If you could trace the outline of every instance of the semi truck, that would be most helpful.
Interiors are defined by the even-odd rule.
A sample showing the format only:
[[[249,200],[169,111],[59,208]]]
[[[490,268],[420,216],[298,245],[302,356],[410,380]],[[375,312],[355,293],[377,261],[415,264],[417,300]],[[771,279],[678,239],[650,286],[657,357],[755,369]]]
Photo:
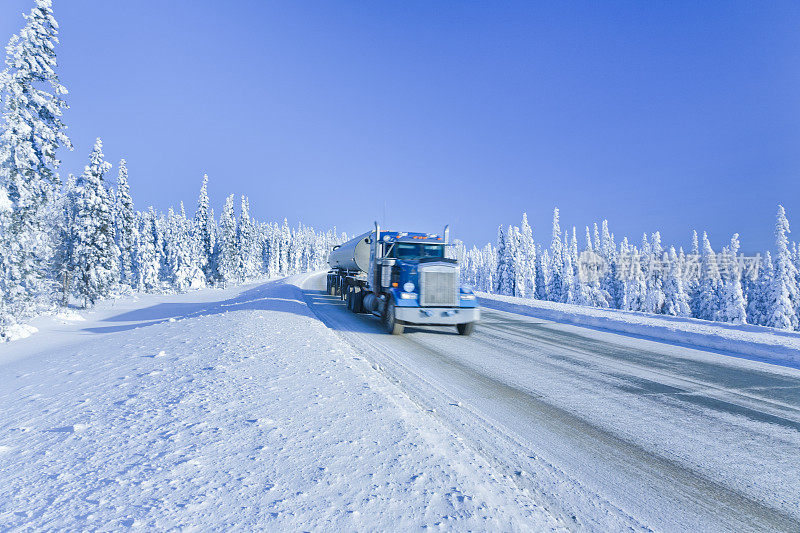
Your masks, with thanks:
[[[402,334],[406,325],[456,326],[459,335],[470,335],[480,318],[480,311],[476,296],[471,288],[461,285],[458,261],[447,256],[446,250],[450,245],[447,225],[442,235],[426,233],[383,231],[376,221],[374,229],[333,248],[330,252],[328,261],[330,268],[326,278],[326,292],[345,300],[347,309],[355,313],[365,313],[379,316],[388,332],[395,335]]]

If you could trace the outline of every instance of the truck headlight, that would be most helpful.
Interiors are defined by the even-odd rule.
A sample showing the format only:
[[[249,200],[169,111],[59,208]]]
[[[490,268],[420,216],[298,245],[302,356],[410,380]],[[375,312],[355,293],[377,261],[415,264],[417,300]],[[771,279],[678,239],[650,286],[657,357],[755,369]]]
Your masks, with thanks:
[[[477,297],[473,294],[461,294],[460,297],[463,300],[475,300],[476,298]]]
[[[406,292],[411,293],[415,291],[415,287],[414,283],[410,282],[406,282],[403,287],[403,290]]]
[[[417,298],[417,294],[412,292],[401,292],[401,296],[400,294],[401,299],[415,299]]]

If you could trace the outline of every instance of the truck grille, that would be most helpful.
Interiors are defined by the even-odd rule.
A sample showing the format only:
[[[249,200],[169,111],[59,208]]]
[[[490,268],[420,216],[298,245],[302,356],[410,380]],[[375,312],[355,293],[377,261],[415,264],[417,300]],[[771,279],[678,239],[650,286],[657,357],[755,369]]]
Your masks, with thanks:
[[[423,306],[444,306],[453,307],[458,305],[458,269],[448,268],[445,270],[420,270],[420,304]]]

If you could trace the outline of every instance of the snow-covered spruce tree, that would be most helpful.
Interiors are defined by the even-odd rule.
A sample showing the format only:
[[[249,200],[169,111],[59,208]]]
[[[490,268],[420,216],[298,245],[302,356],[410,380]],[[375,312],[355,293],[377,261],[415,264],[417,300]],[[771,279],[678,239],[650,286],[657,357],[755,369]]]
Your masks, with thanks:
[[[602,229],[601,242],[599,251],[602,259],[604,268],[601,273],[600,286],[609,296],[609,306],[615,308],[620,308],[619,287],[619,282],[617,274],[617,260],[616,245],[610,233],[607,220],[602,220]]]
[[[742,287],[742,272],[737,257],[740,248],[738,232],[732,236],[730,247],[726,249],[725,253],[726,261],[726,272],[723,280],[721,310],[719,319],[728,322],[738,324],[743,324],[747,323],[746,312],[746,301]]]
[[[288,220],[284,219],[282,226],[280,227],[278,244],[279,264],[279,275],[288,275],[290,271],[291,258],[290,253],[291,231],[288,225]]]
[[[200,266],[197,242],[194,238],[194,228],[193,220],[188,218],[186,212],[183,202],[181,200],[179,217],[182,240],[182,247],[180,251],[184,259],[183,260],[186,267],[186,273],[183,279],[187,280],[188,288],[194,289],[198,289],[206,287],[206,280],[205,275]]]
[[[512,266],[510,274],[513,281],[513,290],[512,295],[518,297],[526,297],[524,290],[525,282],[523,269],[524,267],[524,259],[521,248],[521,233],[519,228],[515,226],[513,227],[509,226],[510,246],[511,259],[510,264]]]
[[[633,311],[642,311],[645,309],[644,302],[647,287],[646,280],[642,266],[642,258],[637,248],[629,245],[627,238],[623,238],[620,248],[620,255],[624,263],[621,267],[620,275],[622,280],[622,301],[624,305],[621,309]]]
[[[559,210],[555,207],[553,216],[552,237],[550,252],[550,265],[551,269],[549,277],[549,285],[547,291],[549,300],[558,302],[565,300],[562,297],[562,273],[564,258],[563,259],[564,252],[561,237],[561,233],[559,219]]]
[[[573,304],[580,304],[576,296],[575,285],[575,280],[574,269],[572,263],[572,257],[570,253],[565,253],[561,256],[563,257],[562,280],[561,294],[564,303]]]
[[[532,229],[528,222],[527,213],[523,213],[522,221],[520,229],[519,251],[521,256],[521,264],[519,273],[519,277],[522,281],[519,292],[523,297],[536,298],[536,247],[533,236]]]
[[[494,278],[497,266],[497,261],[498,253],[495,247],[493,247],[491,243],[487,243],[482,250],[482,254],[484,265],[484,280],[482,290],[486,292],[493,292],[495,284]]]
[[[795,267],[792,261],[788,245],[789,224],[782,204],[778,210],[775,233],[776,241],[776,253],[774,261],[774,273],[770,291],[767,313],[767,326],[783,329],[797,329],[798,325],[797,311],[798,307],[798,290]]]
[[[764,325],[768,325],[771,294],[774,276],[774,265],[772,260],[771,253],[767,251],[762,261],[757,265],[758,273],[757,277],[748,283],[749,290],[747,297],[747,313],[748,321],[753,324]]]
[[[579,260],[578,243],[576,231],[576,227],[573,225],[571,239],[569,242],[569,251],[571,258],[573,266],[573,272],[577,271],[578,263]],[[567,236],[565,231],[565,237],[564,242],[567,243]]]
[[[77,208],[77,184],[75,176],[70,174],[56,202],[57,213],[55,250],[54,259],[54,270],[61,295],[61,304],[66,307],[69,303],[69,298],[73,290],[75,265],[75,247],[77,240],[77,233],[78,227],[76,222]]]
[[[234,209],[234,196],[230,195],[226,200],[222,212],[220,216],[219,225],[218,246],[219,250],[218,263],[218,271],[220,279],[223,283],[228,283],[237,279],[236,270],[238,262],[238,255],[236,233],[236,223]]]
[[[0,184],[0,342],[4,341],[9,328],[16,323],[12,310],[8,304],[8,296],[11,292],[8,284],[10,279],[8,274],[9,268],[9,239],[10,235],[9,228],[11,221],[12,210],[13,206],[4,187]]]
[[[197,209],[195,214],[193,228],[193,237],[199,259],[199,266],[205,274],[207,283],[212,284],[216,281],[218,277],[214,254],[215,249],[216,229],[213,214],[210,208],[207,190],[208,176],[204,175],[198,201]]]
[[[78,182],[76,204],[76,237],[74,253],[78,276],[77,290],[84,300],[84,305],[94,304],[97,300],[108,296],[119,279],[118,251],[115,242],[112,213],[109,194],[104,184],[104,175],[112,166],[104,161],[102,142],[98,137],[90,156],[90,160]]]
[[[268,277],[272,278],[278,276],[280,271],[280,242],[279,233],[275,224],[273,223],[265,226],[264,246],[265,262],[267,266],[266,272]]]
[[[716,256],[710,244],[707,234],[703,232],[702,249],[700,268],[700,277],[698,285],[696,300],[697,304],[693,311],[696,317],[706,320],[716,320],[720,309],[719,294],[719,288],[721,281]]]
[[[147,212],[138,214],[138,227],[134,267],[137,278],[136,286],[139,291],[154,292],[160,288],[159,277],[160,265],[156,250],[155,237],[157,232],[156,223],[156,216],[151,206]]]
[[[645,310],[650,313],[662,314],[665,302],[664,285],[663,276],[664,254],[661,242],[660,232],[655,232],[652,236],[652,241],[649,245],[647,276],[647,291],[645,299]]]
[[[68,93],[58,80],[55,47],[58,43],[58,25],[53,15],[50,0],[36,0],[35,6],[25,18],[26,23],[19,33],[11,38],[6,48],[6,68],[0,78],[3,107],[0,135],[0,183],[5,189],[12,207],[7,231],[8,239],[6,282],[13,288],[6,296],[6,309],[19,315],[28,314],[35,309],[38,300],[48,301],[52,294],[49,266],[53,258],[52,229],[44,223],[44,213],[57,191],[59,180],[55,170],[61,162],[55,157],[59,147],[72,148],[61,116],[67,107],[63,97]]]
[[[498,229],[496,271],[495,271],[493,292],[502,295],[514,295],[514,259],[515,247],[513,242],[514,238],[512,229],[510,225],[506,231],[501,224]]]
[[[686,267],[684,270],[684,281],[686,286],[686,290],[690,298],[690,305],[693,317],[699,317],[700,309],[700,291],[699,285],[701,269],[701,257],[699,249],[699,241],[697,231],[693,229],[690,254],[686,257]]]
[[[119,250],[120,274],[120,281],[127,286],[133,286],[135,282],[133,270],[133,259],[135,243],[136,223],[133,202],[130,193],[126,160],[122,159],[119,164],[114,207],[114,226],[116,243]]]
[[[237,259],[236,274],[241,281],[250,279],[256,275],[255,261],[254,230],[249,213],[249,202],[243,194],[241,200],[241,211],[237,226],[236,236],[238,252]]]
[[[550,287],[550,277],[551,271],[549,254],[548,250],[539,248],[537,254],[538,266],[536,270],[536,298],[542,300],[549,300],[548,288]]]
[[[674,247],[671,247],[669,252],[668,261],[669,269],[664,284],[664,300],[663,313],[669,315],[683,317],[688,317],[692,314],[689,304],[689,297],[684,286],[682,270],[682,262],[676,252]]]
[[[191,288],[202,288],[205,284],[205,276],[196,263],[193,251],[193,245],[190,235],[190,224],[186,217],[185,211],[182,202],[180,214],[176,214],[172,208],[169,209],[165,234],[165,245],[170,274],[170,282],[174,289],[180,292],[184,292]]]

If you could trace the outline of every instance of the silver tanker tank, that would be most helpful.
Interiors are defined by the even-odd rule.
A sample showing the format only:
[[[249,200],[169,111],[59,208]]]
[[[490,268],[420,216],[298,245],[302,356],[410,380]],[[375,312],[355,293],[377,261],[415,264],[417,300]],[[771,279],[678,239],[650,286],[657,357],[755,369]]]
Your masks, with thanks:
[[[364,272],[368,272],[369,264],[370,249],[369,238],[373,232],[367,232],[344,243],[333,248],[329,255],[328,263],[332,268],[336,268],[353,271],[359,270]]]

